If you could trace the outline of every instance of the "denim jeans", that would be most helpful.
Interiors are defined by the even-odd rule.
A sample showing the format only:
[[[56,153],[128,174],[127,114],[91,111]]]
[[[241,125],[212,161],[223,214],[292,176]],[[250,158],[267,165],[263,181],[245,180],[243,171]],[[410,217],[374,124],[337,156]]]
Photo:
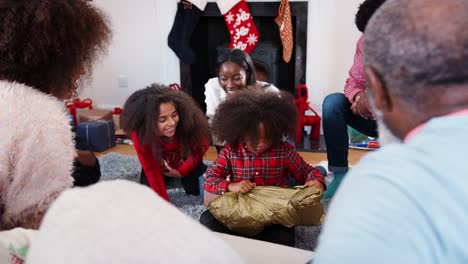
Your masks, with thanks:
[[[373,137],[377,137],[377,124],[375,120],[371,120],[365,119],[358,115],[354,115],[350,108],[351,108],[351,104],[343,93],[335,93],[327,96],[323,103],[323,127],[324,135],[327,151],[327,155],[329,170],[338,173],[345,173],[348,169],[348,155],[349,139],[347,127],[348,125],[366,135]]]

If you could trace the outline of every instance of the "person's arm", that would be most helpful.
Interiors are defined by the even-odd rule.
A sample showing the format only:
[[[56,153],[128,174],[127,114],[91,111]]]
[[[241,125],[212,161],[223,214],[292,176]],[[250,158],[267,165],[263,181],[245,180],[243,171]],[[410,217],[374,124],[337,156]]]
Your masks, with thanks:
[[[325,189],[326,187],[325,181],[323,176],[316,168],[309,164],[305,161],[303,159],[294,147],[288,143],[285,144],[287,148],[286,153],[286,164],[288,171],[292,173],[292,174],[298,182],[302,182],[307,183],[313,181],[317,181],[322,185],[320,189]],[[319,187],[318,185],[315,186]]]
[[[349,71],[349,76],[346,81],[344,89],[344,93],[346,97],[350,102],[351,104],[354,103],[357,94],[365,91],[366,81],[365,77],[363,61],[362,52],[362,47],[364,39],[362,35],[358,41],[355,54],[354,59],[353,65]]]
[[[265,92],[274,92],[278,93],[281,91],[278,88],[271,83],[269,83],[258,81]]]
[[[92,167],[96,166],[97,162],[97,159],[93,152],[92,152],[88,150],[77,150],[77,154],[76,161],[83,166]]]
[[[414,204],[422,201],[409,197],[412,191],[405,189],[405,183],[400,184],[391,180],[392,176],[402,173],[401,168],[387,169],[381,170],[382,168],[391,166],[382,161],[380,166],[374,163],[365,165],[361,163],[349,173],[343,181],[328,210],[325,223],[321,233],[320,240],[313,263],[317,264],[354,263],[364,264],[371,263],[427,263],[419,254],[426,250],[431,257],[430,247],[419,247],[437,239],[434,235],[430,222],[422,213],[420,205]],[[362,166],[369,169],[361,170]]]
[[[214,162],[207,170],[203,179],[202,185],[204,189],[208,192],[216,194],[224,194],[227,190],[227,186],[231,182],[227,180],[227,176],[231,173],[232,169],[231,168],[231,163],[229,158],[231,149],[230,146],[225,146],[221,151],[218,156],[218,157]]]
[[[165,184],[163,179],[161,166],[155,157],[152,149],[151,144],[144,146],[141,145],[140,141],[136,132],[132,132],[131,134],[134,145],[136,152],[149,183],[150,187],[158,194],[163,198],[169,201],[169,197],[168,197]]]
[[[356,115],[358,115],[366,119],[370,119],[374,120],[375,118],[372,112],[368,99],[368,94],[365,92],[358,92],[354,98],[354,102],[351,107],[352,112]]]
[[[187,158],[178,169],[177,169],[181,176],[184,177],[186,176],[195,169],[198,164],[202,161],[203,157],[207,150],[208,150],[209,146],[208,140],[204,138],[203,140],[204,142],[204,149],[202,152],[196,153],[192,153],[192,155]]]

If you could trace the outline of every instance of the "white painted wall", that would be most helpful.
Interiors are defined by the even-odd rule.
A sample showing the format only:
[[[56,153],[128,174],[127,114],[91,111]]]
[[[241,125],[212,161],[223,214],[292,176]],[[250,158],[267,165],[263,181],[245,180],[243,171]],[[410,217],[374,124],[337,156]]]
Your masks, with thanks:
[[[176,82],[180,83],[179,64],[178,58],[167,45],[167,36],[172,26],[176,10],[176,0],[94,0],[95,4],[104,10],[110,17],[114,34],[108,54],[95,68],[92,82],[81,92],[80,97],[91,97],[96,105],[113,106],[123,104],[128,96],[134,91],[140,89],[153,82],[168,83]],[[343,86],[353,59],[356,43],[360,33],[354,25],[354,17],[357,7],[362,0],[308,0],[308,33],[307,80],[311,105],[320,113],[323,99],[329,93],[343,91]],[[125,76],[128,80],[128,88],[118,88],[118,76]],[[273,0],[251,0],[247,2],[264,2]]]

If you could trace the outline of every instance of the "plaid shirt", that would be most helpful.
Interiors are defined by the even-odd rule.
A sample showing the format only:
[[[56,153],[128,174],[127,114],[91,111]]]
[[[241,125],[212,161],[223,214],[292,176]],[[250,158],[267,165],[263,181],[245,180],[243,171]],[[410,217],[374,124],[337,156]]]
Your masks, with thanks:
[[[205,173],[202,185],[205,190],[212,193],[219,194],[226,192],[227,186],[230,182],[238,182],[244,180],[249,180],[260,186],[266,185],[275,186],[283,186],[287,185],[289,172],[293,175],[299,183],[304,183],[313,180],[318,180],[326,187],[322,174],[317,169],[305,162],[293,146],[286,142],[282,142],[277,146],[260,155],[256,155],[248,151],[244,145],[240,145],[236,148],[226,145],[219,154],[218,158],[213,164]]]
[[[354,101],[354,97],[358,92],[365,91],[366,83],[363,61],[362,52],[362,47],[364,39],[362,35],[357,44],[354,60],[354,62],[349,72],[349,76],[346,81],[344,89],[344,94],[352,104]]]

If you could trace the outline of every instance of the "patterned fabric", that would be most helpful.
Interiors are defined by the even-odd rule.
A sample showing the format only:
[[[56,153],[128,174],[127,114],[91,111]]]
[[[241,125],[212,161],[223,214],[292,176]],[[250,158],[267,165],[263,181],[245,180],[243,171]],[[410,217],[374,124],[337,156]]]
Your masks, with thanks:
[[[37,230],[20,228],[15,228],[10,230],[4,231],[0,231],[0,264],[20,264],[24,263],[29,251],[30,246],[34,240],[37,236],[38,232]]]
[[[287,63],[290,61],[292,53],[294,41],[293,39],[292,28],[291,15],[289,1],[287,0],[281,0],[281,3],[279,7],[278,13],[275,19],[275,23],[279,26],[280,36],[282,42],[283,48],[283,60]]]
[[[15,254],[11,254],[11,263],[14,264],[23,264],[24,262],[25,261],[16,255]]]
[[[354,62],[349,72],[349,76],[346,81],[344,89],[344,94],[352,104],[354,102],[354,98],[357,93],[365,90],[366,82],[364,70],[363,59],[362,54],[363,36],[361,36],[357,44],[354,60]]]
[[[286,142],[284,142],[260,155],[256,155],[248,151],[244,144],[237,147],[226,145],[219,154],[217,159],[213,164],[206,172],[203,181],[203,188],[209,192],[219,194],[226,192],[227,185],[231,182],[238,182],[244,180],[249,180],[260,186],[266,185],[269,186],[283,186],[287,185],[289,172],[298,182],[303,183],[313,180],[318,180],[325,186],[324,179],[322,175],[317,169],[305,162],[293,146]]]
[[[249,53],[254,49],[258,42],[259,38],[259,34],[257,29],[255,25],[249,9],[246,2],[243,0],[237,3],[230,11],[224,14],[224,18],[229,31],[231,37],[231,41],[229,47],[230,49],[235,48],[243,50],[248,53]]]

